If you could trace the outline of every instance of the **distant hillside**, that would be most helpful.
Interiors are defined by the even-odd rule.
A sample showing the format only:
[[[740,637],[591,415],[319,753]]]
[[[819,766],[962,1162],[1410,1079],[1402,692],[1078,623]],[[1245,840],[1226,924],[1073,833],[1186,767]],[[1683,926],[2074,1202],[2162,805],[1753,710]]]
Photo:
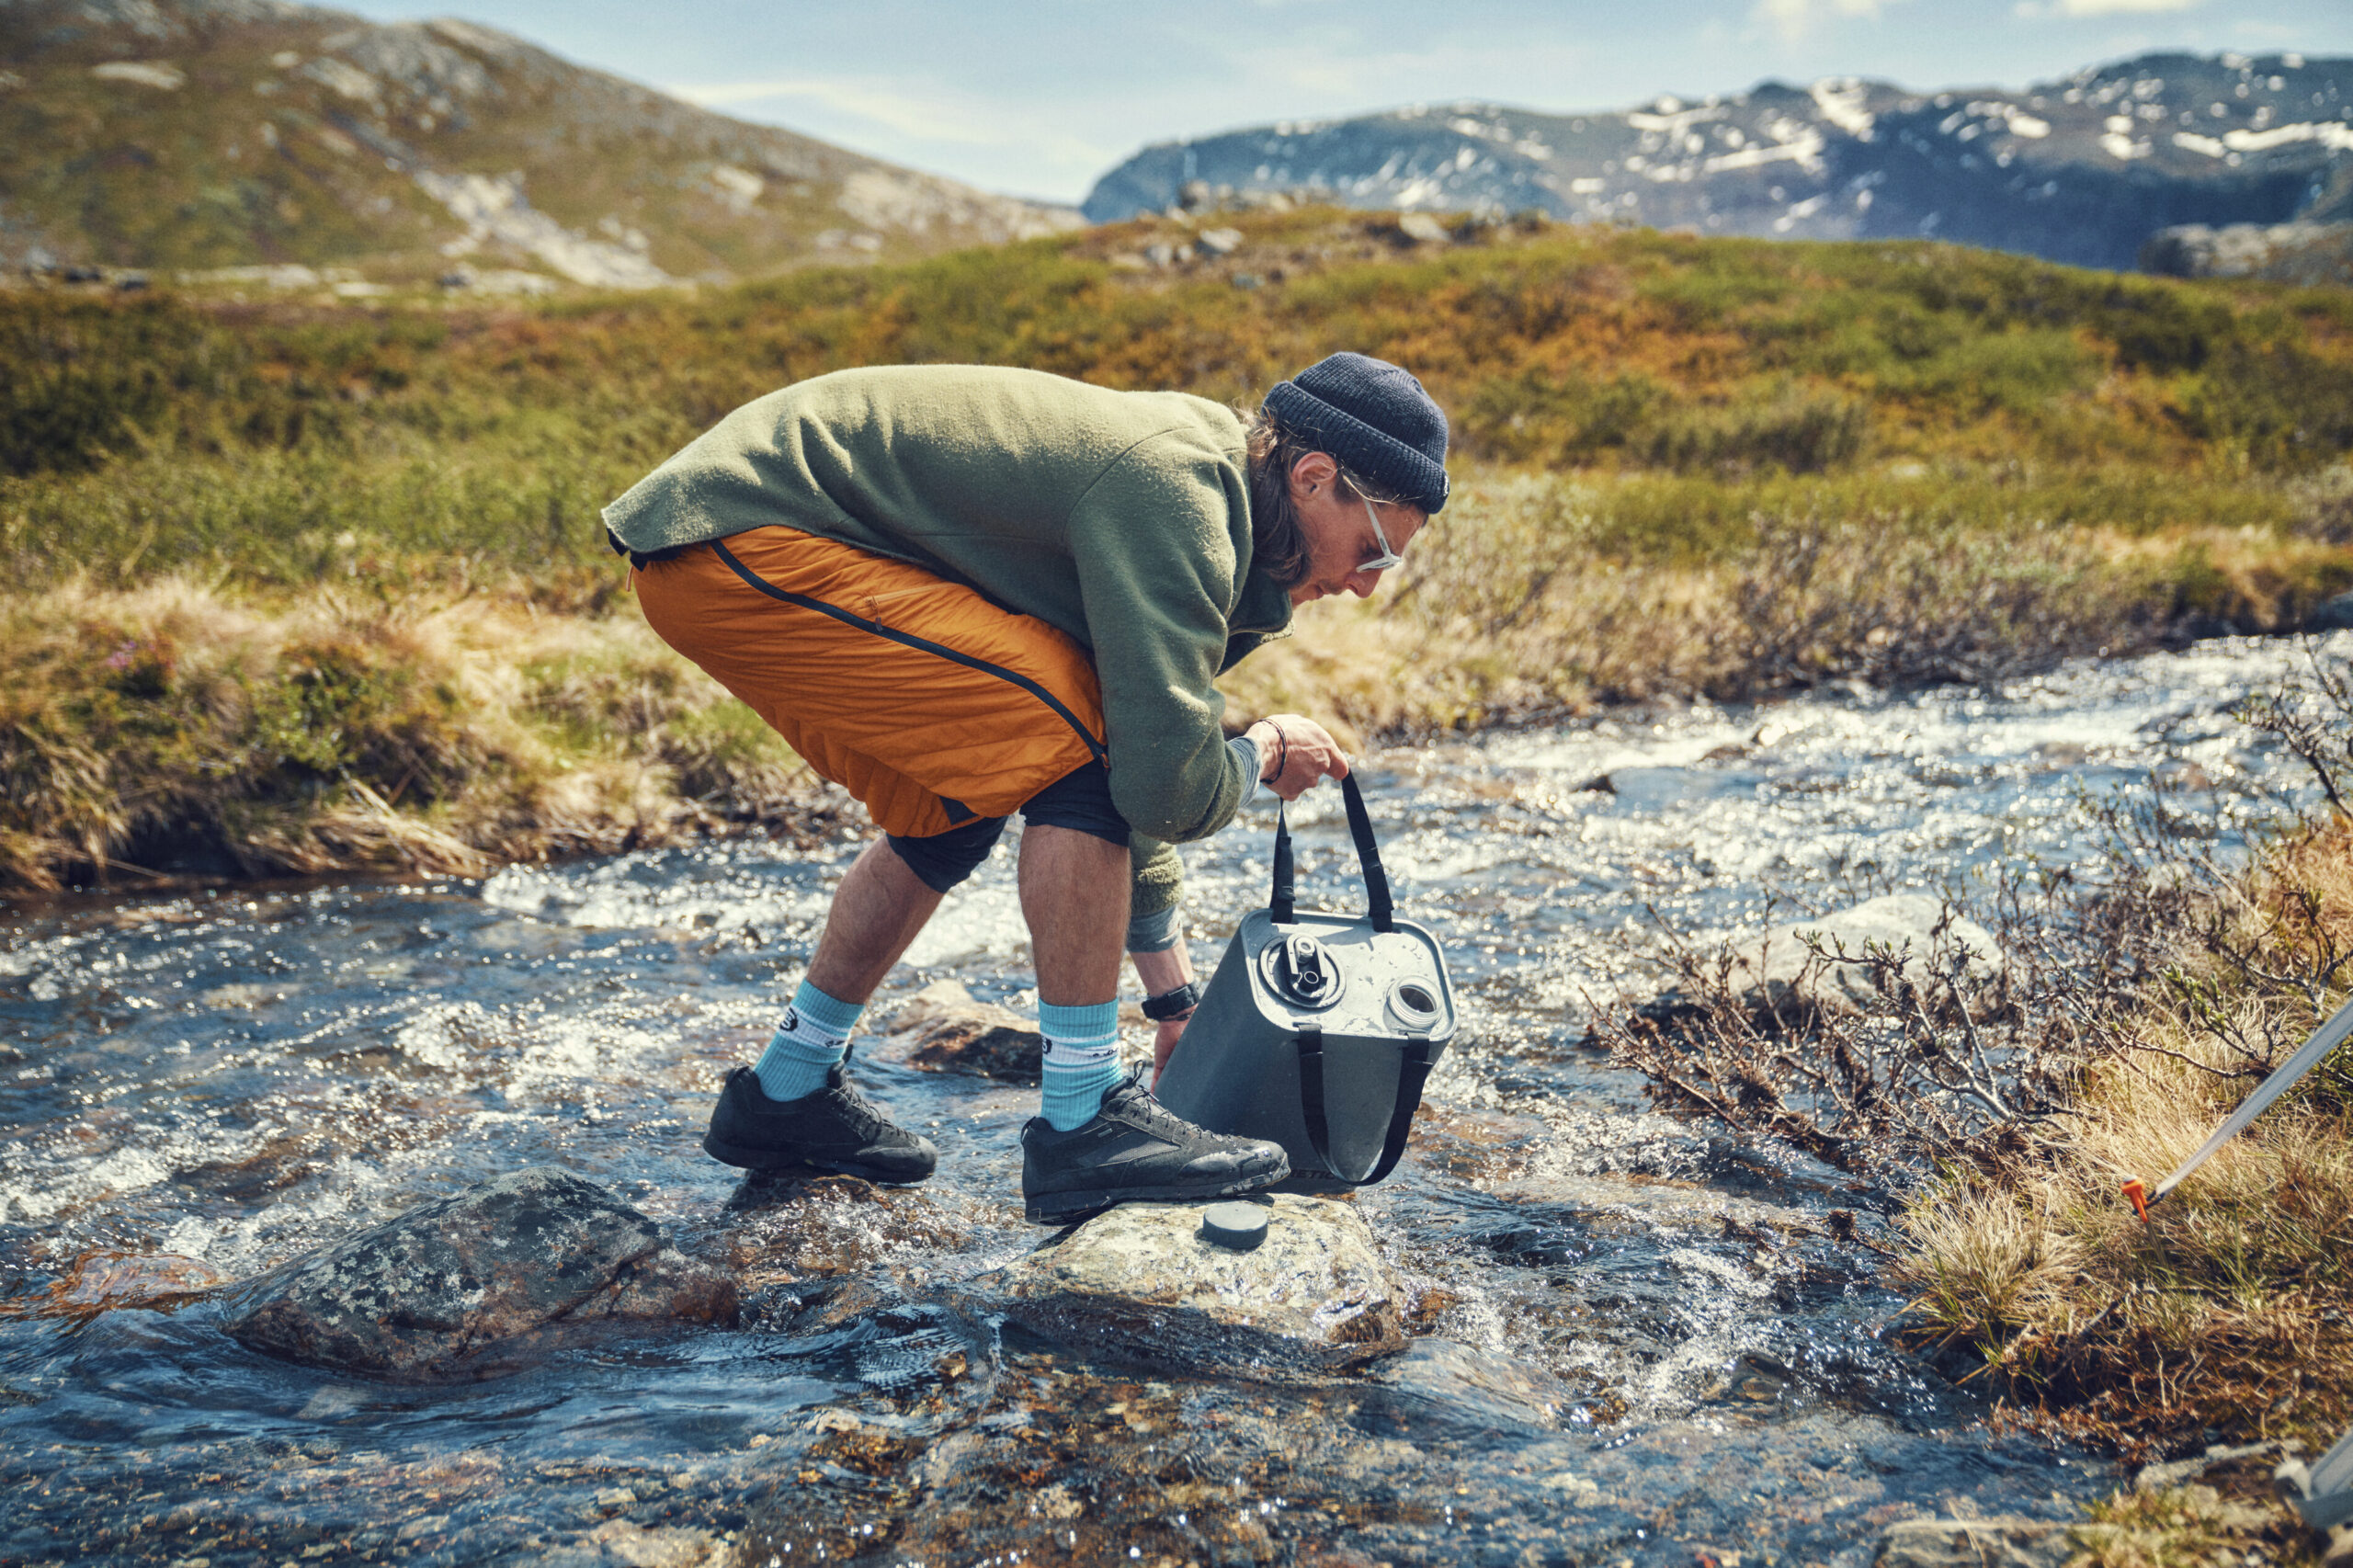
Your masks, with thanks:
[[[1167,208],[1193,182],[1242,194],[1296,190],[1369,209],[1541,210],[1558,218],[1624,220],[1714,233],[1813,238],[1934,237],[2103,267],[2130,268],[2148,236],[2170,225],[2282,222],[2353,215],[2353,61],[2288,54],[2260,57],[2151,54],[2018,92],[1977,88],[1917,96],[1881,83],[1835,79],[1802,89],[1768,82],[1744,95],[1687,102],[1669,97],[1625,113],[1552,115],[1480,103],[1412,108],[1340,120],[1287,123],[1148,148],[1101,178],[1084,204],[1087,218],[1100,222]]]
[[[743,123],[562,59],[514,37],[457,20],[378,26],[346,14],[278,0],[0,0],[0,262],[188,268],[365,264],[369,277],[437,276],[461,263],[618,287],[764,275],[803,262],[903,256],[1050,232],[1074,218],[881,163],[785,131]]]

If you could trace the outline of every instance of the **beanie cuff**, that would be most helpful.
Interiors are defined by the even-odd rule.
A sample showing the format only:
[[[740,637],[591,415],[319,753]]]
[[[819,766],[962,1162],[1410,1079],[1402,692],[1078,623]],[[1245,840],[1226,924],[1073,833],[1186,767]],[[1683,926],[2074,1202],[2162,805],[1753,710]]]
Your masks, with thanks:
[[[1320,398],[1288,380],[1270,388],[1263,401],[1279,424],[1316,440],[1349,468],[1370,480],[1392,486],[1427,516],[1438,514],[1449,497],[1450,484],[1445,468],[1422,452]]]

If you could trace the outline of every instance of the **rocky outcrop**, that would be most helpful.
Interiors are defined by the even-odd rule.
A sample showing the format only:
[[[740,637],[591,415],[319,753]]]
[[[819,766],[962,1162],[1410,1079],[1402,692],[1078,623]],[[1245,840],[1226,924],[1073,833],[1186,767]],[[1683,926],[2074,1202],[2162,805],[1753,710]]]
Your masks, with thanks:
[[[1401,1346],[1401,1287],[1380,1255],[1370,1229],[1352,1204],[1322,1199],[1279,1194],[1249,1199],[1269,1208],[1267,1239],[1246,1253],[1218,1245],[1201,1235],[1201,1206],[1136,1203],[1108,1210],[973,1283],[998,1297],[1011,1314],[1037,1332],[1132,1358],[1273,1371],[1347,1364]]]
[[[2313,287],[2353,281],[2353,222],[2298,222],[2275,224],[2179,225],[2160,230],[2143,245],[2139,260],[2143,271],[2179,278],[2254,278]]]
[[[669,1247],[654,1221],[578,1176],[539,1165],[507,1175],[450,1198],[436,1200],[282,1266],[246,1286],[236,1302],[229,1331],[250,1348],[291,1360],[397,1381],[421,1381],[511,1370],[547,1330],[615,1321],[733,1324],[737,1311],[737,1289],[728,1278]]]
[[[1032,1022],[995,1005],[978,1002],[956,981],[941,981],[925,988],[908,1000],[892,1018],[890,1033],[907,1046],[911,1064],[925,1071],[965,1073],[1012,1083],[1034,1085],[1040,1081],[1043,1039]]]
[[[2006,1515],[1969,1519],[1945,1518],[1906,1521],[1892,1526],[1882,1537],[1875,1568],[2062,1568],[2075,1552],[2070,1528],[2063,1524]]]
[[[2313,632],[2325,632],[2353,630],[2353,592],[2347,592],[2325,600],[2308,614],[2302,624],[2301,630]]]

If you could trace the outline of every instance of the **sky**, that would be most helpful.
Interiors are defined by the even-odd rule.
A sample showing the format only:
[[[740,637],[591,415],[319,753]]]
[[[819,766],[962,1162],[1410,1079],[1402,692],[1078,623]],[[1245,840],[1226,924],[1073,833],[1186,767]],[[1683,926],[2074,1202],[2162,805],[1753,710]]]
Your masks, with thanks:
[[[1768,77],[1802,85],[1824,76],[1864,75],[1915,88],[2018,86],[2148,50],[2353,55],[2353,0],[339,0],[343,6],[381,20],[453,14],[522,36],[573,60],[644,82],[734,117],[779,125],[875,156],[1009,194],[1075,203],[1101,174],[1145,144],[1287,119],[1337,118],[1414,103],[1477,98],[1549,111],[1626,108],[1665,93],[1688,98],[1741,91]]]

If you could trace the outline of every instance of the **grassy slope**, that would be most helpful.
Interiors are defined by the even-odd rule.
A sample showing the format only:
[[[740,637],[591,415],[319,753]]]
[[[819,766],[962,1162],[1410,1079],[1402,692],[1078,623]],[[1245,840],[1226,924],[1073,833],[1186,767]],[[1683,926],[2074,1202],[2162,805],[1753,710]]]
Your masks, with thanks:
[[[816,259],[852,259],[846,250],[820,251],[817,235],[864,228],[837,201],[853,175],[882,176],[935,210],[919,226],[902,217],[878,222],[870,238],[894,260],[1022,231],[1015,204],[903,171],[788,131],[731,120],[494,34],[430,25],[380,34],[456,67],[464,83],[411,65],[355,97],[307,73],[341,62],[366,25],[327,9],[224,23],[198,20],[179,36],[154,38],[105,28],[39,1],[0,17],[0,192],[15,222],[47,235],[62,259],[126,267],[206,267],[258,263],[366,264],[373,276],[430,278],[449,265],[438,247],[465,228],[415,184],[410,165],[494,176],[521,173],[529,203],[593,240],[635,227],[648,236],[651,260],[676,277],[758,276]],[[178,88],[93,77],[90,67],[129,52],[167,62],[186,78]],[[757,200],[733,199],[712,175],[722,165],[762,176]],[[541,267],[529,256],[491,249],[477,261]]]
[[[1782,245],[1599,229],[1485,229],[1448,248],[1406,246],[1380,219],[1309,210],[1252,217],[1233,255],[1153,271],[1133,259],[1146,244],[1192,238],[1175,222],[1132,224],[896,267],[807,273],[716,293],[577,300],[532,311],[112,301],[52,290],[0,296],[0,544],[20,594],[1,622],[18,679],[0,699],[6,876],[23,884],[202,831],[256,868],[540,853],[793,810],[777,747],[728,723],[716,688],[639,637],[594,521],[596,507],[727,410],[785,381],[858,363],[959,360],[1027,364],[1116,386],[1175,386],[1234,400],[1338,347],[1411,365],[1457,416],[1461,497],[1375,607],[1318,607],[1297,638],[1237,672],[1236,707],[1330,710],[1362,732],[1404,731],[1684,690],[1745,697],[1829,679],[1978,678],[2078,651],[2140,647],[2197,623],[2278,624],[2353,581],[2353,508],[2323,468],[2353,440],[2353,300],[2121,278],[1949,247]],[[505,653],[507,623],[562,622],[581,645],[537,661]],[[412,821],[458,848],[404,846],[392,822]]]

